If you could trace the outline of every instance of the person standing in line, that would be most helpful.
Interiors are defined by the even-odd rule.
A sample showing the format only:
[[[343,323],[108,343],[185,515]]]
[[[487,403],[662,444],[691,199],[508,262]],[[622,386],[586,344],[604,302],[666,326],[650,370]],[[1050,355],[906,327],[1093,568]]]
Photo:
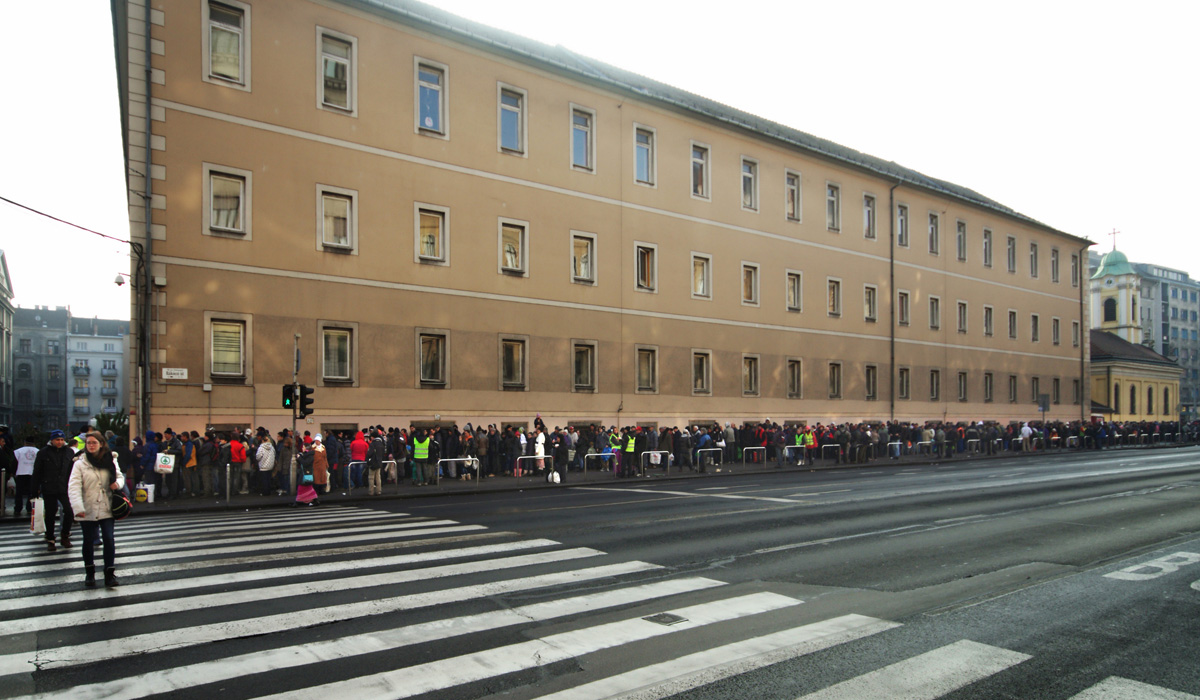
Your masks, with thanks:
[[[72,512],[67,497],[67,485],[75,454],[74,450],[68,444],[63,430],[53,430],[48,445],[39,451],[35,460],[32,482],[34,497],[43,497],[43,503],[45,530],[45,541],[49,552],[56,552],[55,533],[55,521],[60,503],[63,508],[61,539],[63,548],[71,548],[70,533],[73,522]]]
[[[318,498],[311,503],[319,506],[319,495],[328,491],[328,453],[323,444],[322,434],[318,433],[313,436],[312,448],[313,456],[313,486]]]
[[[103,544],[104,580],[106,588],[119,586],[115,574],[115,558],[114,519],[111,509],[111,494],[124,488],[124,479],[116,460],[100,433],[92,431],[85,437],[85,448],[75,461],[70,474],[67,488],[72,512],[80,522],[83,533],[82,553],[85,569],[84,585],[92,588],[95,584],[94,547],[98,534]]]
[[[371,439],[366,456],[367,473],[369,485],[369,495],[382,495],[382,476],[386,449],[383,440],[376,429],[370,429]]]
[[[20,517],[23,510],[25,517],[29,517],[32,508],[31,499],[33,469],[39,451],[34,445],[36,441],[34,437],[26,437],[24,447],[15,451],[16,466],[15,471],[15,492],[14,517]]]
[[[292,438],[286,429],[277,433],[277,440],[275,444],[275,457],[272,472],[276,485],[276,496],[282,496],[290,492],[290,482],[293,453],[292,449]]]

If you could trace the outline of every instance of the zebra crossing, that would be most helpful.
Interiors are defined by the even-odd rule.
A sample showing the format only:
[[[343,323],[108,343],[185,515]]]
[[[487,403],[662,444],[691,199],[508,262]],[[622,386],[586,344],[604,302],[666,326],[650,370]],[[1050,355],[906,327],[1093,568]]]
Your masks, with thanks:
[[[614,697],[663,698],[687,694],[711,684],[898,630],[901,624],[855,613],[804,621],[802,598],[695,575],[677,575],[654,563],[624,560],[599,550],[467,523],[358,507],[132,518],[117,525],[119,588],[83,589],[79,548],[50,554],[24,528],[0,532],[0,697],[109,699],[168,694],[256,698],[322,698],[486,697],[502,689],[514,698],[577,700]],[[1018,669],[1030,656],[964,639],[801,696],[827,700],[897,697],[936,699],[988,677]],[[1075,696],[1073,700],[1168,698],[1177,700],[1196,697],[1113,676]]]

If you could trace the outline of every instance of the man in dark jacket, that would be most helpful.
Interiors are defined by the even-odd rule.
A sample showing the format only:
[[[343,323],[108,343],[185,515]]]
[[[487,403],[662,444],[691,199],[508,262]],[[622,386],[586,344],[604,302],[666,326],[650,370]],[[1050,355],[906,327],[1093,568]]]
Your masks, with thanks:
[[[74,520],[72,507],[69,502],[67,486],[76,452],[68,445],[63,430],[54,430],[51,434],[51,439],[47,446],[38,452],[34,467],[32,486],[34,497],[43,497],[43,505],[45,529],[45,539],[49,552],[56,552],[55,531],[55,521],[60,503],[64,509],[61,530],[61,541],[64,548],[71,548],[70,533]]]

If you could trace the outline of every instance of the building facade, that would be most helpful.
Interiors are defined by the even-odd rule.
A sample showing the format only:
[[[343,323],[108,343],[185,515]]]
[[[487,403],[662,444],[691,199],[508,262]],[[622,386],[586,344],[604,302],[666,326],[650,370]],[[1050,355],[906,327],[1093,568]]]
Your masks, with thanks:
[[[1079,420],[1088,406],[1086,308],[1081,262],[1091,242],[1053,229],[970,190],[573,54],[410,2],[113,0],[131,191],[131,234],[145,245],[154,286],[146,346],[151,367],[151,426],[291,425],[278,388],[292,380],[295,344],[300,350],[299,382],[315,388],[315,427],[441,421],[526,424],[539,412],[548,422],[677,425],[698,421],[1025,419],[1037,417],[1036,396],[1051,396],[1050,419]]]
[[[73,430],[84,429],[93,417],[99,414],[117,414],[126,410],[126,367],[125,348],[130,322],[121,320],[71,318],[66,342],[67,361],[71,374],[71,396],[70,425]]]
[[[1103,405],[1102,416],[1106,420],[1125,421],[1168,422],[1180,420],[1180,381],[1184,371],[1177,364],[1141,344],[1130,343],[1114,333],[1091,330],[1091,352],[1092,394],[1096,403]]]
[[[13,383],[14,377],[13,352],[14,330],[14,308],[12,302],[14,293],[4,251],[0,249],[0,425],[11,425],[13,421],[14,395]]]
[[[70,314],[66,307],[51,308],[43,306],[31,308],[16,308],[14,314],[14,380],[13,384],[14,396],[13,423],[14,432],[28,424],[41,430],[66,429],[69,425],[67,394],[68,379],[73,374],[66,361],[66,341]]]

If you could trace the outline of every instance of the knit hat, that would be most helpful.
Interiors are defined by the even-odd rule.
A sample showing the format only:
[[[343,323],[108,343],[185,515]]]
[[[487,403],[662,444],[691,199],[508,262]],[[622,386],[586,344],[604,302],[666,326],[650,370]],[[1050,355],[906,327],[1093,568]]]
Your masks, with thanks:
[[[317,432],[311,439],[315,442],[321,442],[323,439],[321,434]]]
[[[52,440],[54,439],[65,438],[65,432],[57,429],[50,432],[50,439]]]

